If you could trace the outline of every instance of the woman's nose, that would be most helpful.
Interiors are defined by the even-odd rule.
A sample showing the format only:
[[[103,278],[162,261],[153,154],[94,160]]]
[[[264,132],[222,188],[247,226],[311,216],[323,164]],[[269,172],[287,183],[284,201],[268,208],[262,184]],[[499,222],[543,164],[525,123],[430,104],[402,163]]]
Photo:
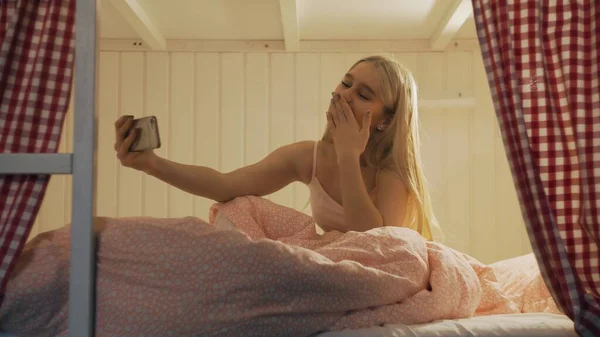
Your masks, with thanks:
[[[346,88],[348,89],[345,89],[339,94],[343,97],[349,102],[351,101],[352,96],[352,92],[351,88]]]

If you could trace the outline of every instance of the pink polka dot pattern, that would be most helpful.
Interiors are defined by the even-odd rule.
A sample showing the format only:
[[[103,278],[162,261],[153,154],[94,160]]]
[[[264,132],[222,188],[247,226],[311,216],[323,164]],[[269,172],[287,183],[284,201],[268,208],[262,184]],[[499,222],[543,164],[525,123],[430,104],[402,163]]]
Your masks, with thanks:
[[[469,257],[437,243],[426,242],[414,231],[402,228],[380,228],[367,232],[329,233],[323,237],[317,236],[312,218],[298,212],[255,197],[243,197],[212,208],[209,218],[213,223],[217,212],[229,219],[236,229],[222,229],[196,218],[163,219],[141,218],[100,219],[97,260],[97,312],[96,337],[169,336],[309,336],[320,331],[367,327],[388,323],[416,324],[436,320],[468,317],[475,314],[484,298],[494,303],[485,303],[486,309],[513,311],[484,265]],[[69,231],[68,227],[40,235],[31,243],[21,257],[19,265],[9,284],[0,312],[2,328],[21,337],[67,336]]]

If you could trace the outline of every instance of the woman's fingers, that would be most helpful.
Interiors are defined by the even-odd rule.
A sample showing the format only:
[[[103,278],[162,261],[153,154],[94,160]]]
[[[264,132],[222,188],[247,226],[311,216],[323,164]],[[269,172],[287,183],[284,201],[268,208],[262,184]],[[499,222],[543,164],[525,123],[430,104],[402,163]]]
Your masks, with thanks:
[[[131,118],[121,125],[117,131],[117,133],[118,139],[122,141],[126,136],[127,133],[131,127],[133,122],[133,119]]]
[[[117,141],[123,141],[123,138],[125,138],[125,135],[131,126],[131,124],[133,121],[133,116],[124,116],[120,118],[115,122],[115,126]]]
[[[121,117],[115,122],[115,129],[117,129],[118,130],[122,125],[128,121],[128,120],[133,119],[133,116],[129,115],[125,115]]]
[[[344,100],[344,99],[341,95],[337,94],[335,99],[334,100],[339,117],[340,122],[348,122],[349,118],[348,120],[347,112],[342,104],[342,100]]]
[[[335,127],[336,125],[334,121],[331,113],[329,112],[331,111],[327,111],[326,114],[327,120],[329,124],[330,122],[335,129]]]
[[[131,127],[133,119],[133,116],[122,116],[115,124],[116,131],[115,150],[118,151],[119,149],[121,144],[126,136],[126,135],[128,131]]]
[[[347,121],[351,124],[357,127],[358,127],[358,123],[350,105],[349,105],[347,100],[343,97],[341,97],[340,100],[341,109],[345,112],[345,116]]]
[[[128,129],[127,126],[130,126],[133,119],[133,116],[129,115],[125,115],[118,119],[115,123],[115,130],[117,131],[117,135],[119,135],[120,131],[125,127],[125,131]]]
[[[333,98],[331,99],[330,112],[333,122],[336,127],[340,125],[340,118],[338,109],[335,100],[337,99]]]
[[[139,129],[135,129],[124,139],[120,145],[118,152],[118,157],[121,159],[125,158],[125,156],[129,153],[129,149],[139,133]]]

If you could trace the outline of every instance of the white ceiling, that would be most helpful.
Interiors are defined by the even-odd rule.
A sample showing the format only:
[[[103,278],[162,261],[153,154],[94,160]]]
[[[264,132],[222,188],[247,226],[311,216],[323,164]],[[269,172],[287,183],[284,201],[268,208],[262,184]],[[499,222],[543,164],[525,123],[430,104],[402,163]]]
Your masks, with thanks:
[[[472,15],[456,15],[458,6],[470,6],[470,0],[103,0],[100,14],[100,38],[124,39],[141,38],[152,36],[167,39],[236,40],[282,40],[288,36],[295,36],[301,40],[399,40],[434,39],[442,33],[456,39],[476,39]],[[292,9],[293,18],[282,16],[282,8]],[[145,36],[143,30],[150,27]],[[155,33],[148,34],[153,28]],[[291,34],[286,35],[286,28]]]

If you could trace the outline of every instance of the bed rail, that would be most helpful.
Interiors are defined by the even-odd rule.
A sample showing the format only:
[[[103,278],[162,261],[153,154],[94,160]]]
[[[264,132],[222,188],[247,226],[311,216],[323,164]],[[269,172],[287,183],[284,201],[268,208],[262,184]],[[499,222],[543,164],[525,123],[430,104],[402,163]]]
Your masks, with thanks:
[[[64,154],[42,153],[33,154],[23,153],[7,153],[5,154],[0,154],[0,174],[72,174],[72,170],[73,164],[72,160],[73,156],[69,153]]]
[[[73,153],[61,154],[33,153],[22,153],[0,154],[0,174],[72,174],[72,214],[70,288],[69,293],[69,335],[75,337],[93,337],[95,328],[95,235],[93,229],[93,219],[95,215],[96,168],[96,144],[97,134],[96,130],[97,110],[96,96],[97,86],[97,54],[98,38],[97,23],[98,5],[97,0],[76,0],[75,35],[74,116],[74,138]]]
[[[76,0],[75,80],[74,120],[73,175],[71,249],[71,260],[69,306],[69,335],[75,337],[94,337],[95,321],[95,235],[93,229],[93,219],[95,215],[96,167],[97,130],[96,126],[97,116],[97,54],[98,38],[97,25],[98,5],[97,0]]]

